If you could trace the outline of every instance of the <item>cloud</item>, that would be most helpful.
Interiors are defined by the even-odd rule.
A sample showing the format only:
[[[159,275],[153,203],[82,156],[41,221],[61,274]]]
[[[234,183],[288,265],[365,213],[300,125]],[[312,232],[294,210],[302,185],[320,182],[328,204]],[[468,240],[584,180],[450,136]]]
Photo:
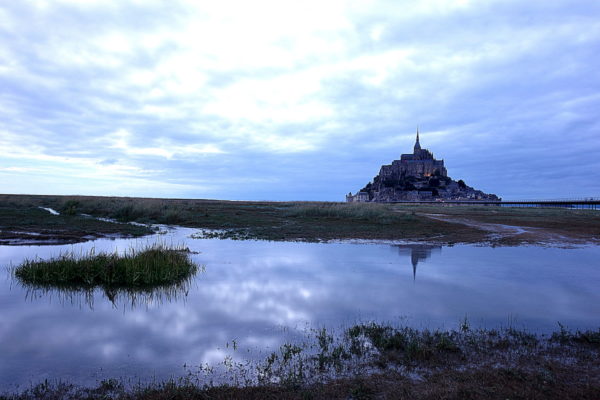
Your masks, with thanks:
[[[157,188],[175,181],[188,181],[177,195],[196,197],[282,199],[341,199],[343,193],[361,188],[381,166],[411,148],[415,127],[420,125],[425,146],[447,161],[448,169],[494,193],[527,196],[532,187],[521,171],[555,171],[539,178],[539,196],[554,196],[568,186],[570,192],[591,195],[600,191],[600,183],[581,184],[581,175],[556,158],[573,160],[590,170],[598,153],[597,131],[600,81],[596,73],[600,40],[600,6],[583,1],[546,3],[447,1],[302,2],[260,1],[251,3],[141,2],[132,0],[107,2],[54,1],[9,3],[0,6],[0,130],[0,143],[12,152],[0,157],[6,190],[13,191],[19,171],[6,168],[31,168],[31,186],[44,193],[44,178],[33,170],[57,174],[56,180],[75,179],[68,169],[89,171],[87,180],[73,181],[70,187],[81,193],[105,194],[94,181],[102,175],[93,171],[111,160],[115,179],[137,177]]]

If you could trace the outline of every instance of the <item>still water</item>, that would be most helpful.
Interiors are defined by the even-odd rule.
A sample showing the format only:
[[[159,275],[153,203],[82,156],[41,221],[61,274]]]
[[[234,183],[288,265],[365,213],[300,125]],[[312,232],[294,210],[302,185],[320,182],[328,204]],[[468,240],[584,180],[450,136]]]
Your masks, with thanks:
[[[143,239],[105,239],[76,245],[54,246],[0,246],[0,263],[4,274],[0,280],[0,392],[34,384],[47,379],[92,384],[104,378],[162,379],[185,374],[185,366],[220,363],[231,350],[227,345],[236,342],[239,359],[276,349],[284,342],[301,336],[309,328],[343,329],[356,323],[373,321],[425,328],[454,329],[466,317],[473,327],[499,328],[511,326],[537,332],[556,331],[558,321],[572,329],[597,329],[600,325],[600,246],[569,249],[534,247],[513,247],[497,248],[470,246],[399,245],[364,243],[302,243],[205,239],[189,238],[198,230],[180,228]],[[69,251],[123,251],[156,242],[188,245],[193,260],[205,267],[185,290],[133,295],[125,293],[105,293],[100,289],[91,294],[26,289],[12,279],[9,269],[27,258],[47,258]]]

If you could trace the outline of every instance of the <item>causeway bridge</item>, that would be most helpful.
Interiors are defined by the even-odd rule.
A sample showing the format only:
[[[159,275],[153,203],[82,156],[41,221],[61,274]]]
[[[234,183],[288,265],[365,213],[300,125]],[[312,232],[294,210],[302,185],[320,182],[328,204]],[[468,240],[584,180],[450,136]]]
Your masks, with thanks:
[[[395,204],[414,204],[423,205],[427,204],[434,205],[445,205],[449,206],[456,205],[500,206],[507,207],[528,207],[551,208],[591,209],[595,210],[600,209],[600,198],[591,198],[572,199],[538,200],[498,200],[494,201],[490,200],[431,200],[399,201],[388,202]]]

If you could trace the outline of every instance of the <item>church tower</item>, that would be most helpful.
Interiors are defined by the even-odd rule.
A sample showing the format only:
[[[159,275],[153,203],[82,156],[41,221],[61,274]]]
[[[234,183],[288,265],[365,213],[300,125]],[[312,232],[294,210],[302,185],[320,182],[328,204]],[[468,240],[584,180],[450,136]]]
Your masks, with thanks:
[[[420,152],[421,148],[419,140],[419,133],[418,128],[417,126],[416,142],[414,146],[414,154],[416,154]]]
[[[416,141],[414,146],[413,155],[413,159],[416,160],[420,160],[422,157],[422,152],[419,140],[419,133],[418,128],[417,126],[417,130]]]

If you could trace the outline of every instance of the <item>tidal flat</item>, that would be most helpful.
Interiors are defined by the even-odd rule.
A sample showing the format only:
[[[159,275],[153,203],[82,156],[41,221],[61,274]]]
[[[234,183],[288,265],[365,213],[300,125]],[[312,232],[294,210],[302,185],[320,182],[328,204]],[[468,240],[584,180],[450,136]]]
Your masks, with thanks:
[[[405,215],[394,206],[353,208],[337,203],[249,203],[205,201],[213,205],[168,226],[142,227],[153,233],[136,238],[113,235],[76,243],[45,245],[0,245],[0,262],[7,276],[0,283],[0,303],[3,309],[0,331],[0,393],[11,399],[50,398],[542,398],[599,398],[600,295],[598,291],[600,247],[593,243],[596,212],[576,210],[518,210],[498,208],[407,208],[410,218],[426,218],[434,226],[451,226],[478,232],[468,240],[458,241],[452,232],[431,231],[429,236],[393,236],[395,223],[401,233]],[[107,253],[124,255],[132,249],[143,249],[161,242],[184,248],[192,263],[202,267],[186,284],[142,290],[94,288],[34,287],[15,280],[10,271],[27,260],[52,260],[63,254]],[[167,222],[157,209],[177,216],[169,204],[181,204],[182,215],[205,200],[115,199],[125,209],[113,214],[72,197],[28,196],[14,200],[8,207],[40,210],[49,221],[54,215],[37,207],[49,207],[64,216],[91,218],[81,214],[112,219],[106,224],[129,225],[110,221]],[[298,233],[283,240],[277,234],[267,241],[268,222],[285,226],[284,220],[298,219]],[[580,220],[577,235],[572,225],[554,229],[547,224],[551,217]],[[333,232],[310,236],[309,221],[320,221]],[[466,219],[482,226],[435,220],[442,217]],[[150,204],[145,214],[137,212],[131,201]],[[333,223],[349,219],[346,227],[336,232]],[[211,224],[192,224],[193,218],[211,219]],[[351,225],[365,235],[350,236]],[[381,236],[364,233],[379,226]],[[219,226],[229,215],[234,222]],[[506,232],[491,232],[502,224]],[[361,224],[375,226],[360,231]]]

